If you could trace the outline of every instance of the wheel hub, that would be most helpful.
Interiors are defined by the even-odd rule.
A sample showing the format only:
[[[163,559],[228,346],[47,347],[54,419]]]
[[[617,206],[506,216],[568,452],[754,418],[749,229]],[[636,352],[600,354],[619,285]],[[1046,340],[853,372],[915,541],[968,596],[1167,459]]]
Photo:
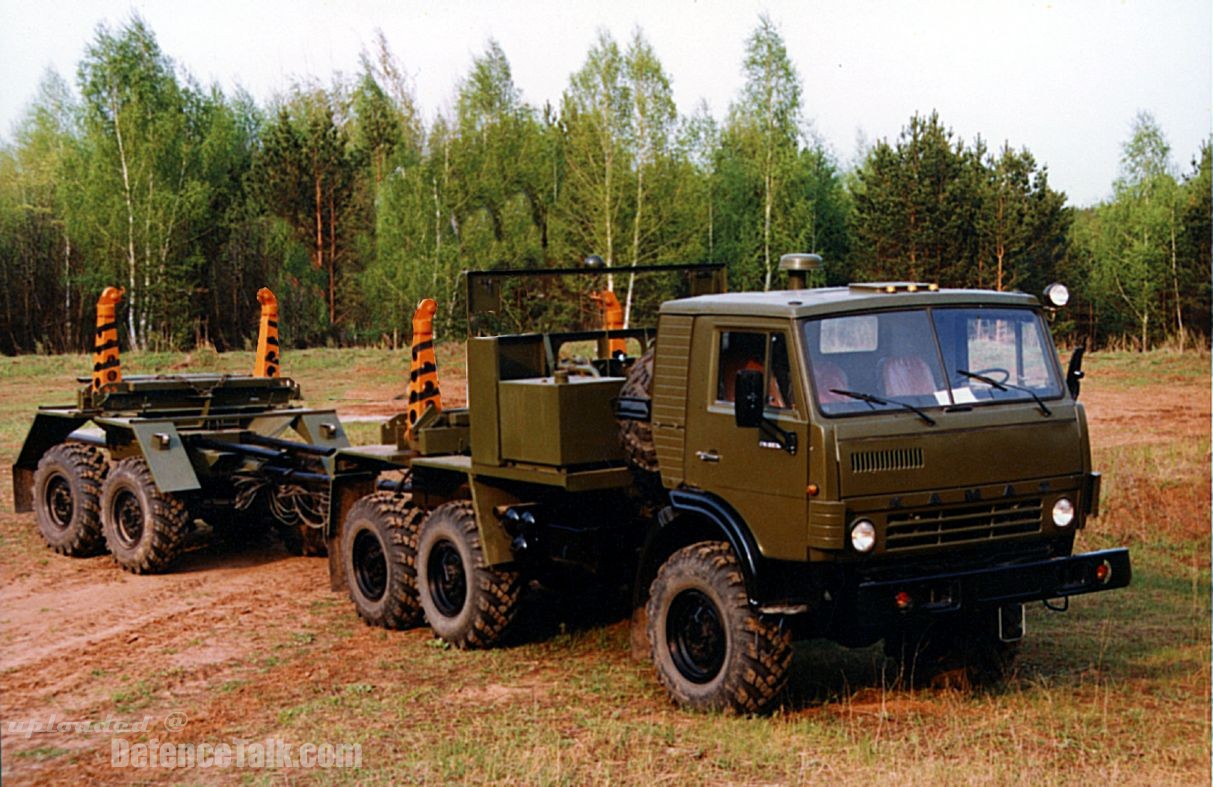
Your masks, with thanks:
[[[383,597],[386,592],[388,567],[384,551],[379,539],[371,532],[365,530],[358,533],[354,540],[352,551],[355,578],[360,592],[370,601],[377,601]]]
[[[45,504],[51,523],[59,530],[66,530],[71,522],[74,511],[74,504],[71,489],[67,479],[60,475],[55,475],[47,484],[45,492]]]
[[[727,638],[719,610],[713,601],[701,591],[692,589],[679,593],[671,604],[666,623],[666,637],[673,664],[686,679],[701,684],[709,682],[718,675],[725,661],[727,646]]]
[[[144,531],[144,514],[139,501],[135,494],[127,490],[123,490],[116,496],[112,506],[112,510],[118,537],[126,547],[135,547],[141,539]]]
[[[467,586],[465,569],[461,555],[451,542],[443,540],[436,543],[427,561],[428,584],[430,596],[439,612],[448,617],[454,617],[462,611],[467,598]]]

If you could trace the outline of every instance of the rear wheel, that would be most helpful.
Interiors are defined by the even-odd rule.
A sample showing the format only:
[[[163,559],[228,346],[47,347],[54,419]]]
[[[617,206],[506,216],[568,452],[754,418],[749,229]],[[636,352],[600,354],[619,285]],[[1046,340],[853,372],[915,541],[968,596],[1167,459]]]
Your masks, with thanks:
[[[61,554],[77,557],[97,555],[104,551],[100,512],[101,489],[106,470],[106,460],[101,452],[89,446],[65,442],[50,448],[38,463],[33,482],[33,490],[36,518],[41,535],[52,549]]]
[[[359,614],[368,624],[400,630],[420,623],[422,612],[417,589],[416,563],[418,528],[423,513],[406,499],[390,493],[377,493],[360,499],[351,507],[342,527],[342,550],[349,593]]]
[[[468,501],[457,501],[442,505],[432,511],[421,526],[417,552],[418,585],[421,603],[428,623],[438,637],[459,648],[482,648],[491,646],[498,641],[516,615],[521,587],[519,573],[487,566],[480,542],[474,510]]]
[[[678,706],[699,710],[726,710],[742,713],[760,713],[772,708],[784,688],[793,654],[790,635],[774,622],[764,619],[750,606],[740,565],[727,542],[701,542],[676,551],[661,568],[652,585],[647,610],[651,654],[660,681]]]
[[[142,458],[132,457],[117,462],[107,476],[101,488],[101,520],[106,543],[116,562],[125,569],[137,574],[162,572],[179,554],[190,525],[190,517],[184,504],[172,495],[158,490],[147,464]]]

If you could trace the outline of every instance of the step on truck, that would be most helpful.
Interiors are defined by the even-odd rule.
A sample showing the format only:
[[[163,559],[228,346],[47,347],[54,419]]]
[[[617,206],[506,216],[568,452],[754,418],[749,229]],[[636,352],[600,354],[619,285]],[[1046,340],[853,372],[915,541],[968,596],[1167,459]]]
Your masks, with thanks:
[[[75,403],[39,407],[12,472],[16,512],[33,512],[41,538],[57,553],[82,558],[109,552],[120,567],[136,574],[168,571],[205,522],[214,533],[234,541],[245,540],[272,525],[292,553],[323,554],[332,456],[349,442],[334,410],[302,408],[300,386],[281,374],[277,300],[269,289],[261,288],[258,349],[251,374],[179,373],[123,375],[119,349],[118,308],[123,292],[109,286],[98,299],[92,376],[80,378]]]
[[[1025,631],[1024,605],[1034,601],[1063,610],[1072,596],[1126,587],[1131,577],[1126,548],[1073,555],[1075,534],[1098,514],[1100,477],[1091,467],[1087,423],[1079,401],[1082,350],[1062,369],[1047,325],[1068,295],[1059,284],[1048,288],[1044,305],[1031,295],[896,282],[809,289],[806,282],[821,258],[795,253],[781,259],[787,290],[726,294],[720,265],[664,266],[627,272],[682,277],[682,297],[661,304],[654,327],[623,329],[613,296],[595,291],[608,319],[604,328],[564,333],[509,333],[485,329],[508,296],[538,277],[606,277],[594,257],[585,268],[467,273],[467,408],[442,409],[433,352],[433,301],[423,302],[415,319],[409,410],[383,424],[383,445],[343,448],[333,458],[327,540],[332,588],[348,592],[359,615],[371,624],[395,629],[427,624],[439,639],[459,648],[491,647],[507,632],[529,584],[579,576],[631,587],[633,645],[648,655],[672,700],[685,708],[762,712],[780,701],[797,639],[828,638],[848,646],[883,645],[907,670],[960,669],[973,680],[998,679],[1009,667]]]

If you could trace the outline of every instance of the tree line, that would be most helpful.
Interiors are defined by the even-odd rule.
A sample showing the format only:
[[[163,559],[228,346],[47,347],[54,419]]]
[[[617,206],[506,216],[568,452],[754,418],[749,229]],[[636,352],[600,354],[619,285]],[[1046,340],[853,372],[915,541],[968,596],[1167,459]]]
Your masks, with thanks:
[[[1163,132],[1147,113],[1135,118],[1110,199],[1091,208],[1073,209],[1028,149],[958,138],[935,113],[913,116],[895,139],[877,141],[846,169],[811,130],[801,83],[777,27],[763,15],[746,41],[742,89],[719,122],[704,104],[680,113],[658,55],[639,29],[624,43],[601,31],[557,104],[536,107],[523,100],[501,46],[490,40],[459,84],[452,109],[426,123],[404,69],[381,33],[354,75],[295,84],[263,107],[246,94],[201,85],[161,50],[151,29],[137,15],[117,29],[99,26],[78,67],[75,86],[49,72],[10,141],[0,147],[0,353],[79,351],[89,345],[96,294],[110,283],[125,287],[123,343],[140,349],[243,348],[255,338],[258,286],[272,286],[282,306],[284,340],[296,346],[402,342],[413,307],[422,296],[439,298],[442,336],[463,331],[461,269],[567,267],[591,253],[602,256],[629,323],[649,320],[655,305],[675,291],[670,280],[646,284],[627,272],[634,265],[705,261],[726,263],[731,289],[779,287],[777,259],[788,251],[817,251],[827,260],[822,285],[869,279],[928,280],[951,286],[1038,291],[1051,280],[1065,281],[1073,293],[1072,306],[1056,324],[1063,340],[1097,346],[1118,342],[1146,349],[1173,340],[1204,343],[1210,321],[1210,144],[1206,141],[1187,173],[1177,173]],[[533,329],[594,309],[590,291],[551,287],[534,295],[505,299],[514,328]]]

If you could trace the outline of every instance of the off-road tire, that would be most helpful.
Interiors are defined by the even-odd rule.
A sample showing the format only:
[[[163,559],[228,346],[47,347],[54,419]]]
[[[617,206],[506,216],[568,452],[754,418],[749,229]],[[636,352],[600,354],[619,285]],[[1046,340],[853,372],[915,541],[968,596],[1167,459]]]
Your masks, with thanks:
[[[654,443],[651,422],[621,419],[619,423],[619,436],[628,464],[635,470],[654,474],[660,471]],[[654,348],[649,348],[630,368],[625,382],[620,391],[620,397],[643,399],[647,400],[651,398],[654,357]]]
[[[106,543],[115,560],[122,568],[137,574],[160,572],[167,568],[180,552],[191,525],[191,518],[184,503],[172,495],[158,490],[146,462],[140,457],[131,457],[117,462],[106,476],[101,489],[101,520]]]
[[[784,690],[793,655],[790,634],[775,621],[764,619],[749,604],[741,566],[728,543],[713,541],[693,544],[676,551],[662,566],[652,584],[647,609],[649,642],[658,678],[676,704],[692,710],[717,710],[756,714],[770,710]]]
[[[418,540],[417,557],[418,587],[420,599],[429,626],[439,638],[460,649],[490,647],[500,639],[517,614],[521,585],[518,572],[487,566],[484,557],[472,504],[467,501],[454,501],[442,505],[432,511],[422,523]]]
[[[360,617],[369,624],[390,629],[404,629],[419,624],[423,614],[418,594],[416,562],[419,525],[425,514],[407,499],[389,492],[379,492],[359,499],[350,509],[343,524],[341,549],[349,593]]]
[[[658,499],[663,491],[659,468],[659,463],[654,443],[652,425],[650,421],[619,419],[619,437],[627,463],[632,472],[636,487],[643,499],[652,501]],[[650,347],[629,369],[627,377],[619,396],[651,400],[654,357],[654,348]]]
[[[1020,642],[1002,642],[998,635],[998,614],[996,609],[966,614],[957,620],[938,621],[924,628],[900,630],[885,637],[884,647],[886,655],[895,661],[903,680],[912,685],[933,685],[967,689],[995,685],[1005,680],[1012,673]]]
[[[105,456],[94,447],[73,443],[64,443],[51,447],[38,462],[33,481],[33,497],[38,529],[49,547],[59,554],[75,557],[86,557],[103,553],[105,548],[100,516],[101,489],[107,468]]]

